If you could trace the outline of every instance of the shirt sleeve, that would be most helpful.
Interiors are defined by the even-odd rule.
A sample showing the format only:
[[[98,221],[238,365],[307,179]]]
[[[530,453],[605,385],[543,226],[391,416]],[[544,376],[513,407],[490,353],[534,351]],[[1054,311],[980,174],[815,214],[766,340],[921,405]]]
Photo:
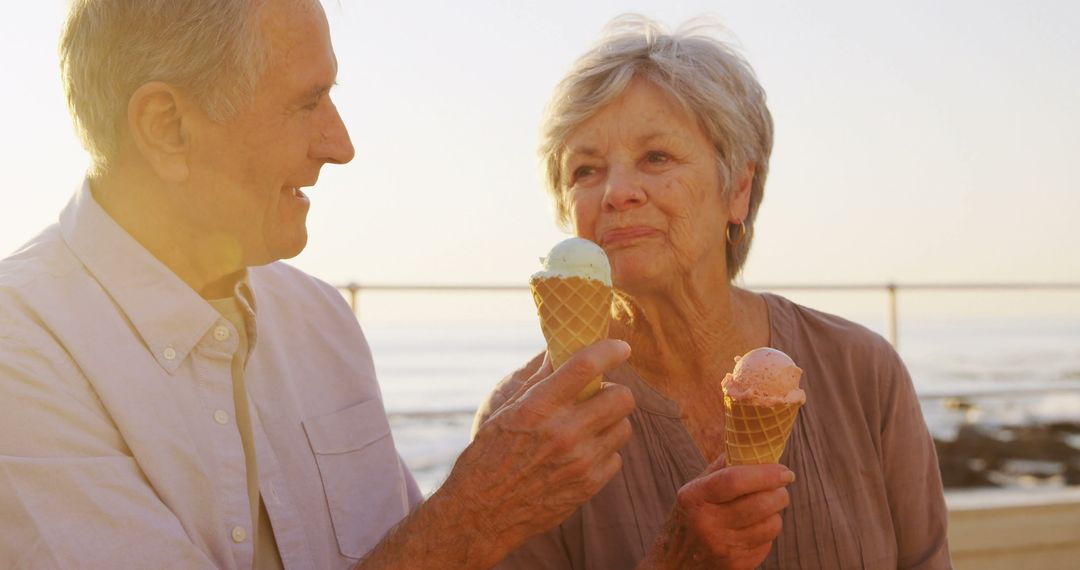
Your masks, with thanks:
[[[424,501],[424,496],[410,470],[399,453],[398,457],[400,465],[405,481],[410,510],[414,509]]]
[[[55,342],[30,342],[0,328],[0,514],[0,568],[123,568],[127,567],[194,568],[215,568],[210,559],[188,536],[177,518],[156,495],[86,379]]]
[[[908,371],[895,352],[889,347],[890,358],[883,373],[885,382],[881,434],[886,490],[896,535],[899,568],[922,569],[938,569],[951,567],[947,538],[947,513],[937,456],[932,438],[929,433]]]

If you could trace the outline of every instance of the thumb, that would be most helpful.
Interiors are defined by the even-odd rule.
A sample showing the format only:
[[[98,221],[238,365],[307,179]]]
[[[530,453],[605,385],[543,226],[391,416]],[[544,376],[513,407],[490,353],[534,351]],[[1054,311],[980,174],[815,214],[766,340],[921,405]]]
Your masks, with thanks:
[[[592,379],[618,366],[628,358],[631,352],[628,344],[623,341],[614,339],[605,339],[584,348],[576,353],[552,374],[536,383],[530,390],[536,397],[545,398],[557,403],[574,403],[577,396]]]

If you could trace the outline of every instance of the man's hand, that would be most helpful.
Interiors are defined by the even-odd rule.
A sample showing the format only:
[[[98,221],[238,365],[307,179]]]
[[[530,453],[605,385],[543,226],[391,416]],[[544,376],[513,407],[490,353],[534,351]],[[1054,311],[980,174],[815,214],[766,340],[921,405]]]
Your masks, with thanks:
[[[683,486],[678,492],[675,513],[640,569],[706,568],[753,569],[763,562],[781,528],[780,512],[789,505],[789,496],[785,486],[794,481],[795,474],[784,466],[776,464],[739,466],[726,466],[726,458],[723,454],[704,474]]]
[[[618,451],[632,436],[628,416],[634,408],[634,399],[628,387],[606,383],[594,397],[578,403],[575,397],[595,377],[623,363],[630,355],[629,345],[619,340],[603,340],[582,350],[554,372],[547,361],[507,402],[480,427],[472,443],[463,451],[443,486],[365,559],[360,568],[383,568],[407,561],[412,568],[490,568],[532,536],[553,528],[602,488],[623,466]]]
[[[634,407],[634,400],[628,388],[606,383],[595,396],[580,403],[575,402],[576,396],[591,379],[625,361],[630,349],[623,341],[605,340],[583,349],[553,373],[547,361],[518,392],[480,427],[473,442],[460,456],[444,488],[470,507],[471,516],[494,536],[502,536],[510,546],[507,552],[532,536],[554,527],[603,487],[621,468],[622,462],[618,452],[632,434],[627,417]]]

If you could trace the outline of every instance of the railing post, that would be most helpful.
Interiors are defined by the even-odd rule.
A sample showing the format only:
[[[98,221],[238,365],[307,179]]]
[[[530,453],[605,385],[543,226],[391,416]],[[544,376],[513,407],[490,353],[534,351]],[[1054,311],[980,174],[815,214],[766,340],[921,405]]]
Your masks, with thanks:
[[[889,305],[888,312],[888,328],[889,340],[894,349],[898,349],[898,333],[897,298],[897,287],[895,283],[890,282],[886,286],[888,294],[888,301]]]
[[[356,282],[351,282],[345,287],[349,291],[350,299],[350,306],[354,315],[359,319],[358,310],[358,295],[360,287]]]

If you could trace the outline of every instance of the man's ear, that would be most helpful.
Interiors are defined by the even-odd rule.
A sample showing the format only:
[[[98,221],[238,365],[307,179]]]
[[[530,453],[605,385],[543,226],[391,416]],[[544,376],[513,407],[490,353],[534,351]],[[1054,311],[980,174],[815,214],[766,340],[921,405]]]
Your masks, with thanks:
[[[179,184],[187,179],[189,172],[189,148],[190,138],[185,128],[185,113],[188,108],[187,101],[177,89],[163,82],[150,82],[139,87],[130,97],[128,107],[128,122],[129,132],[135,146],[148,164],[163,181]]]
[[[756,165],[753,163],[748,163],[743,171],[739,173],[735,179],[735,183],[729,198],[729,219],[734,223],[739,223],[747,218],[749,211],[749,207],[752,185],[756,171]]]

